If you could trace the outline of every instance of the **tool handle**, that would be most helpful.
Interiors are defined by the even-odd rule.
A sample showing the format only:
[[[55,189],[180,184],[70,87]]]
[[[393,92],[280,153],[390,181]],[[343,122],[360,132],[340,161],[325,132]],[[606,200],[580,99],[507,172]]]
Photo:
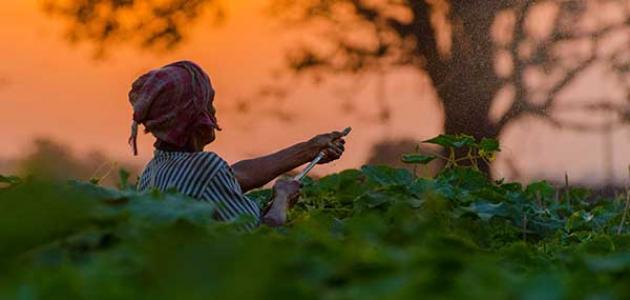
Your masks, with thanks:
[[[318,156],[312,161],[311,161],[303,171],[294,177],[294,180],[300,181],[301,180],[323,159],[325,155],[323,151],[318,154]],[[343,137],[347,136],[351,131],[352,129],[351,127],[347,127],[341,132]]]
[[[316,164],[324,158],[324,152],[320,152],[316,158],[308,164],[306,168],[300,173],[294,177],[294,180],[300,181],[301,180],[314,168]]]

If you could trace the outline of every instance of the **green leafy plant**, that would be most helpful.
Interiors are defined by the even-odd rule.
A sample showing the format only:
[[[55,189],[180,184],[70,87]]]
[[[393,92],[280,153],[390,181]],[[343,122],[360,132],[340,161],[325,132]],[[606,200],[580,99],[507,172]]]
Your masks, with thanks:
[[[480,161],[489,164],[494,160],[497,152],[500,152],[499,142],[494,139],[484,138],[478,142],[474,137],[465,134],[453,135],[446,135],[442,134],[434,138],[421,142],[427,144],[438,145],[446,149],[447,156],[435,153],[429,155],[419,154],[406,154],[402,156],[402,162],[409,164],[414,164],[425,165],[437,159],[443,160],[446,168],[457,167],[465,163],[478,170]],[[458,157],[457,153],[466,153]]]
[[[0,299],[344,299],[414,299],[418,297],[446,299],[566,299],[589,298],[624,299],[630,297],[630,227],[627,223],[627,194],[608,199],[594,196],[587,190],[573,187],[557,187],[543,180],[527,184],[491,180],[474,168],[453,164],[432,178],[417,177],[408,170],[379,166],[366,166],[358,170],[348,170],[304,183],[301,199],[291,212],[289,225],[278,230],[262,226],[253,232],[242,232],[238,223],[222,223],[212,220],[213,206],[171,191],[136,191],[123,171],[118,190],[86,182],[45,182],[30,178],[0,177],[0,181],[8,183],[0,189]],[[476,142],[463,138],[448,141],[455,147],[475,147],[472,155],[498,148],[494,145],[474,146]],[[260,190],[247,196],[262,204],[269,199],[270,190]],[[423,162],[425,158],[407,157],[410,162]]]

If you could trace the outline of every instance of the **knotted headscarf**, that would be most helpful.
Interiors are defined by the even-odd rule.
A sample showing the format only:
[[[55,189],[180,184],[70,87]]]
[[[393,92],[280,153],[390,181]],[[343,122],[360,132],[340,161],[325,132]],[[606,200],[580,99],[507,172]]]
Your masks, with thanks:
[[[129,100],[133,107],[133,119],[129,141],[133,154],[137,155],[137,144],[138,124],[144,124],[145,132],[150,132],[158,139],[183,148],[190,140],[194,133],[203,130],[219,129],[212,106],[215,93],[208,75],[195,63],[188,61],[179,61],[151,71],[141,76],[133,82],[131,91],[129,93]]]

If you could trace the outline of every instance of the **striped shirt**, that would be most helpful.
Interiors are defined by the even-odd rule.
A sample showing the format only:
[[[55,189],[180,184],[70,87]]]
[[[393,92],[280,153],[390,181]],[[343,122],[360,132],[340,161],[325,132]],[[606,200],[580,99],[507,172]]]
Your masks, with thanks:
[[[233,221],[244,215],[254,219],[256,223],[246,226],[251,229],[260,223],[260,210],[257,204],[244,196],[231,168],[226,161],[213,152],[197,152],[193,153],[181,152],[171,152],[155,150],[153,159],[148,163],[140,177],[138,187],[140,191],[156,188],[162,192],[173,188],[186,195],[215,205],[215,218],[220,221]]]

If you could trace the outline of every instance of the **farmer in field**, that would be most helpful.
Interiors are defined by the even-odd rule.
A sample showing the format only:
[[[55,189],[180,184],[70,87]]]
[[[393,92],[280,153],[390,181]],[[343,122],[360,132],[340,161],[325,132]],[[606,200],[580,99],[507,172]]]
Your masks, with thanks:
[[[136,142],[139,123],[145,126],[145,132],[149,132],[156,138],[154,156],[146,166],[139,179],[138,190],[144,190],[156,188],[162,191],[173,188],[191,197],[214,204],[216,208],[214,218],[223,221],[232,221],[244,215],[256,221],[248,227],[255,227],[262,222],[272,226],[281,226],[286,220],[287,209],[294,204],[299,196],[300,183],[294,180],[278,179],[273,186],[273,196],[268,206],[262,209],[243,194],[249,190],[260,187],[289,171],[314,159],[321,151],[325,154],[321,163],[327,163],[340,158],[344,151],[344,141],[341,133],[335,132],[320,135],[267,156],[238,162],[231,166],[217,154],[203,151],[204,147],[214,141],[216,137],[215,132],[221,130],[216,119],[213,103],[215,92],[208,76],[197,64],[187,61],[181,61],[151,71],[135,80],[129,93],[129,100],[133,107],[132,133],[129,142],[136,156],[137,146]]]

